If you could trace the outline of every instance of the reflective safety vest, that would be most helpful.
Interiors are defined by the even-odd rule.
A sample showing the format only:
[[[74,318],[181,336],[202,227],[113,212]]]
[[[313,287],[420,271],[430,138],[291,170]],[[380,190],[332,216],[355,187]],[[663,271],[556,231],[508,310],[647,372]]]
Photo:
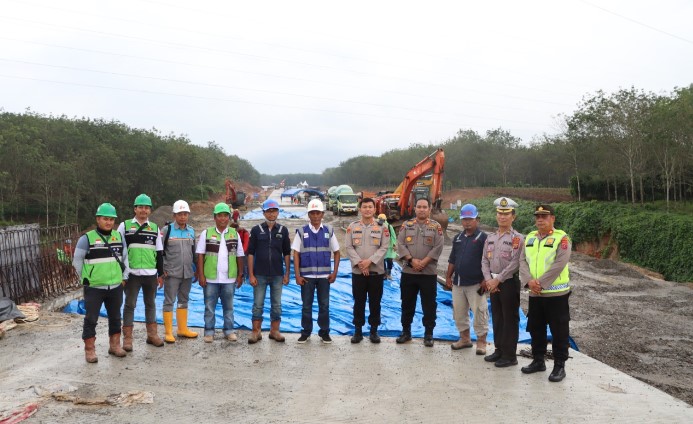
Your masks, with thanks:
[[[554,229],[552,233],[541,240],[537,237],[538,231],[534,231],[528,234],[525,240],[525,253],[531,276],[535,279],[540,278],[551,266],[554,263],[557,251],[560,246],[562,239],[568,235],[562,230]],[[548,289],[541,289],[541,294],[562,292],[570,290],[568,265],[566,265],[558,277]]]
[[[156,242],[158,235],[158,226],[154,223],[148,222],[142,230],[137,232],[141,225],[135,220],[126,220],[124,223],[125,240],[127,244],[128,251],[129,267],[132,269],[156,269]]]
[[[333,228],[323,224],[316,234],[306,225],[296,230],[298,236],[302,241],[302,246],[300,254],[300,265],[299,269],[301,275],[320,275],[332,273],[331,260],[330,240],[333,234]]]
[[[113,230],[110,236],[103,236],[112,248],[107,247],[96,230],[92,230],[86,233],[89,243],[89,247],[86,255],[84,261],[81,274],[82,280],[87,279],[90,287],[103,286],[108,286],[122,283],[123,279],[123,272],[118,262],[111,252],[111,248],[116,253],[122,262],[123,247],[124,248],[121,235],[118,231]]]
[[[211,227],[206,230],[206,245],[204,257],[204,267],[203,269],[205,277],[210,280],[217,280],[218,254],[221,242],[222,236],[216,227]],[[228,253],[228,277],[234,279],[237,275],[237,267],[236,256],[239,242],[237,233],[234,228],[229,227],[224,235],[225,242]]]

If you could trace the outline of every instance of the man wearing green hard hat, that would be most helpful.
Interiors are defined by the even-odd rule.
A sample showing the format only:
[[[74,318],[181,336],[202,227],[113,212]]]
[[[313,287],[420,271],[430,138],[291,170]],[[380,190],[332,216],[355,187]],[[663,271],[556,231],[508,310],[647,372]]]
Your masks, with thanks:
[[[96,363],[98,360],[95,349],[96,331],[101,306],[105,305],[108,318],[109,348],[108,353],[118,357],[123,357],[127,354],[121,347],[121,308],[123,300],[123,285],[128,276],[128,256],[120,234],[113,229],[117,215],[115,207],[109,203],[103,203],[97,208],[96,219],[97,228],[88,232],[79,239],[75,248],[73,258],[73,265],[83,285],[84,303],[86,311],[84,320],[82,336],[85,346],[85,360],[89,363]]]
[[[159,348],[165,344],[158,334],[156,316],[156,306],[155,301],[157,288],[163,287],[163,242],[158,226],[149,220],[152,209],[152,200],[147,194],[139,194],[134,201],[134,207],[135,217],[124,221],[119,225],[118,230],[124,240],[128,252],[130,271],[125,287],[125,304],[123,310],[123,350],[132,351],[134,318],[134,313],[140,289],[142,290],[145,307],[145,317],[147,337],[145,342]]]
[[[218,203],[214,208],[213,214],[215,225],[204,230],[199,237],[196,249],[197,257],[197,269],[199,284],[203,287],[205,308],[204,317],[205,324],[203,341],[207,343],[213,342],[214,338],[216,319],[215,314],[217,302],[221,298],[223,314],[223,332],[226,339],[235,343],[238,339],[234,327],[234,314],[233,301],[236,288],[240,288],[243,283],[244,257],[244,251],[235,228],[229,226],[231,211],[227,203]]]

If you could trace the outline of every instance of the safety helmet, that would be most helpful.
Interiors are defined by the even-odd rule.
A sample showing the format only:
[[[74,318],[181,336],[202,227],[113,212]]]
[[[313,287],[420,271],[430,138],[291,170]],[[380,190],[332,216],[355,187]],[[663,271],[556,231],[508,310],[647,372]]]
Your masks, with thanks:
[[[318,211],[323,212],[324,210],[324,206],[322,201],[318,199],[313,199],[308,203],[307,207],[307,211],[309,212],[314,211]]]
[[[150,197],[143,193],[143,194],[138,195],[135,199],[134,204],[134,206],[148,206],[152,207],[152,202]]]
[[[460,213],[460,217],[461,219],[468,218],[477,218],[478,216],[478,212],[476,206],[472,204],[466,204],[461,208]]]
[[[268,210],[271,209],[279,209],[279,204],[276,200],[272,199],[268,199],[263,202],[262,207],[263,212]]]
[[[183,200],[178,200],[173,204],[173,208],[172,209],[174,214],[182,212],[190,212],[190,210],[189,206],[187,202]]]
[[[215,205],[213,213],[215,215],[221,213],[226,213],[231,214],[230,208],[228,204],[222,202]]]
[[[379,220],[387,220],[387,216],[383,213],[382,213],[377,216],[378,221]]]
[[[115,207],[112,204],[108,203],[104,203],[100,205],[99,205],[97,209],[96,214],[97,218],[99,216],[116,218],[117,216]]]

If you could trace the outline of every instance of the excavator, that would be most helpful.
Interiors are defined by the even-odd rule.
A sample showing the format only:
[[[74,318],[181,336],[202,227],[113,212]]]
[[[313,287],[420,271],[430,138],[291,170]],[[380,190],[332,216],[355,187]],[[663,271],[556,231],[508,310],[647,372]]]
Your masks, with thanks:
[[[442,197],[442,183],[445,159],[443,149],[439,148],[413,166],[406,174],[403,180],[394,192],[375,197],[377,214],[384,213],[395,227],[401,225],[401,221],[415,217],[414,208],[417,200],[423,198],[429,198],[432,204],[431,219],[438,221],[445,231],[448,224],[448,215],[441,209]]]
[[[246,198],[246,193],[242,191],[236,191],[235,187],[230,179],[226,178],[225,182],[226,192],[226,203],[230,205],[232,208],[237,209],[245,210],[246,208],[245,202]]]

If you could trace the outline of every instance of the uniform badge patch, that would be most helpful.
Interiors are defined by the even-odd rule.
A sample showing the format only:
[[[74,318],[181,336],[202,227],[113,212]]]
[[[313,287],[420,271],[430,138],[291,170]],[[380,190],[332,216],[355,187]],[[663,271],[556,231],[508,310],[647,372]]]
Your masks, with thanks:
[[[361,245],[361,240],[360,238],[356,238],[352,240],[354,245],[356,246]]]
[[[438,234],[441,235],[443,234],[442,227],[438,227]]]
[[[562,250],[566,250],[568,247],[568,239],[569,238],[565,237],[561,240],[561,248]]]
[[[512,240],[512,246],[514,250],[518,249],[520,244],[520,238],[518,237],[514,237]]]
[[[346,231],[348,233],[346,234],[351,233],[351,227],[348,227]]]
[[[372,241],[373,245],[380,245],[380,239],[376,238],[372,238]]]
[[[425,243],[431,245],[433,244],[433,237],[425,237]]]
[[[410,242],[412,241],[412,237],[411,236],[407,236],[405,240],[406,242]]]

